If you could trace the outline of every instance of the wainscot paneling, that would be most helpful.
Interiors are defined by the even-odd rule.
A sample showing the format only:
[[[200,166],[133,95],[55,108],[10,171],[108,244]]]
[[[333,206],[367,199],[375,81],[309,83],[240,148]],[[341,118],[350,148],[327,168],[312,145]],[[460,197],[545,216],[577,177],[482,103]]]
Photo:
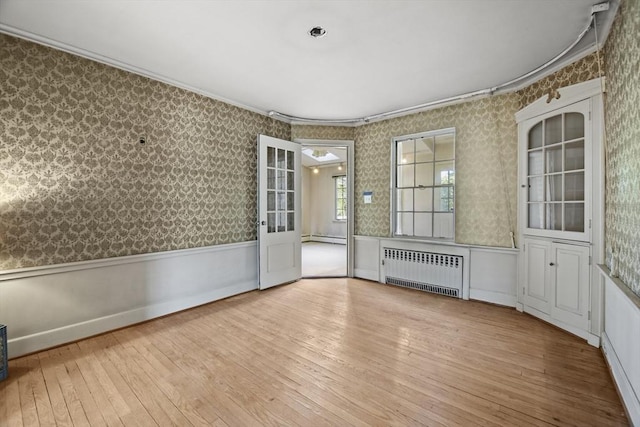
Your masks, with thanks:
[[[602,347],[608,363],[632,424],[640,427],[640,298],[633,294],[619,279],[611,277],[609,269],[604,266],[599,266],[605,283],[604,288],[605,297],[604,320],[604,332],[602,338]]]
[[[257,289],[257,246],[255,241],[114,258],[0,272],[0,310],[2,323],[7,325],[9,358],[15,357],[175,312],[251,290]]]
[[[474,299],[512,307],[516,307],[516,298],[518,266],[518,249],[488,248],[480,248],[472,247],[470,251],[470,298]]]

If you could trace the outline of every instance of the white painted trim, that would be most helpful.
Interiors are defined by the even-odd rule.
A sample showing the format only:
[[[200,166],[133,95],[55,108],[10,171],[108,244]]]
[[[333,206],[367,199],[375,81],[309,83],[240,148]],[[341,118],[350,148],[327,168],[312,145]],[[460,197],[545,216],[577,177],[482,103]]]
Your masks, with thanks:
[[[628,417],[632,426],[640,426],[640,399],[635,393],[630,383],[622,365],[606,332],[602,333],[602,347],[603,353],[611,371],[615,383],[621,397]]]
[[[548,103],[546,102],[547,96],[542,97],[522,109],[515,114],[516,122],[519,123],[546,113],[549,113],[557,109],[562,108],[597,95],[602,93],[605,82],[605,77],[602,77],[558,89],[561,96],[560,99],[555,99]]]
[[[311,235],[309,239],[309,241],[335,244],[339,244],[346,245],[347,241],[346,237],[321,236]]]
[[[482,301],[491,303],[516,308],[516,295],[510,295],[498,292],[494,292],[490,291],[471,288],[470,291],[470,299]]]
[[[55,274],[76,271],[135,263],[146,261],[151,261],[184,256],[221,251],[225,251],[230,249],[248,247],[257,247],[257,241],[247,241],[243,242],[184,249],[142,254],[82,261],[44,266],[32,267],[0,271],[0,282],[11,280]]]
[[[287,118],[270,116],[268,111],[264,110],[226,98],[212,92],[195,87],[149,70],[126,63],[107,56],[102,55],[71,45],[64,43],[36,34],[32,33],[4,24],[0,24],[0,32],[71,54],[138,75],[198,94],[231,105],[281,121],[291,123]]]
[[[600,338],[583,329],[575,327],[551,317],[549,315],[529,306],[523,306],[523,311],[546,322],[575,335],[587,341],[591,345],[598,348],[600,344]]]
[[[301,236],[301,240],[304,244],[304,242],[308,242],[311,241],[311,236],[307,234],[308,235],[303,235]]]

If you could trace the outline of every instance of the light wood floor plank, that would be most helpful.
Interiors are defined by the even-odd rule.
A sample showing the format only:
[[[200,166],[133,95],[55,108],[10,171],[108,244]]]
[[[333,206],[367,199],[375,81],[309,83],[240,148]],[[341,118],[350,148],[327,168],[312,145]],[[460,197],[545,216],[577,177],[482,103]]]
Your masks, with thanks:
[[[26,425],[191,426],[240,426],[285,425],[323,426],[414,425],[443,426],[621,426],[629,424],[601,353],[581,340],[528,315],[503,307],[449,298],[353,279],[306,280],[260,292],[251,292],[121,330],[34,355],[10,361],[9,378],[0,385],[0,426]]]

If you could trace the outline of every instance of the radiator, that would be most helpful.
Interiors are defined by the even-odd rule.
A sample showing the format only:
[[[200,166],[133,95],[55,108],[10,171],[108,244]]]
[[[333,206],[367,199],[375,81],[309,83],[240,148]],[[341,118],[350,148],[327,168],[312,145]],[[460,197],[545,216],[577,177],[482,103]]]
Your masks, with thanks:
[[[384,248],[384,256],[383,261],[385,276],[385,283],[393,285],[411,288],[458,298],[462,298],[463,274],[463,256],[390,248]]]

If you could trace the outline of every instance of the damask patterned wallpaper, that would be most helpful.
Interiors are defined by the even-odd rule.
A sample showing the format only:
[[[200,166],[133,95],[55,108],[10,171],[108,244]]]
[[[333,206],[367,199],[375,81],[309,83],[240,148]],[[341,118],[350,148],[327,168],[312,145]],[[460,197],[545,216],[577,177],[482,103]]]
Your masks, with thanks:
[[[623,0],[606,45],[606,61],[607,89],[605,101],[606,141],[607,146],[605,230],[607,253],[614,251],[619,278],[635,293],[640,296],[640,36],[640,0]]]
[[[291,134],[292,140],[299,139],[313,139],[336,140],[354,140],[355,136],[355,127],[331,126],[305,125],[291,125]]]
[[[256,238],[256,134],[262,133],[286,139],[291,138],[288,124],[152,80],[16,38],[0,34],[0,237],[0,270],[252,240]],[[137,143],[140,136],[146,136],[146,145]]]
[[[509,231],[516,230],[516,215],[517,137],[514,116],[519,106],[519,97],[513,93],[473,101],[370,124],[356,128],[355,169],[355,191],[358,195],[365,191],[373,191],[373,203],[365,205],[360,197],[356,198],[356,234],[376,236],[390,236],[390,173],[391,137],[450,127],[456,127],[456,242],[461,243],[494,246],[511,246]]]

